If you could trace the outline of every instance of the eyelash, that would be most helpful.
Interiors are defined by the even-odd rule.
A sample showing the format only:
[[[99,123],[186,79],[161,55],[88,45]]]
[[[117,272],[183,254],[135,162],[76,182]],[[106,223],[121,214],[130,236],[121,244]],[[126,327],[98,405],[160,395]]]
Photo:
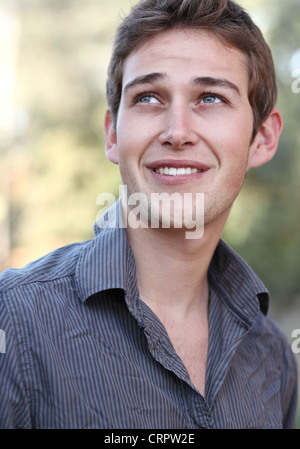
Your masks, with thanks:
[[[152,92],[145,92],[141,93],[137,95],[133,98],[133,104],[135,104],[139,102],[143,97],[152,97],[158,100],[159,101],[157,97],[157,95]]]
[[[220,100],[225,103],[228,103],[228,99],[227,101],[222,95],[207,91],[207,92],[202,93],[199,98],[200,99],[202,100],[203,98],[208,97],[214,97]]]
[[[214,93],[209,91],[206,91],[201,94],[198,99],[202,102],[203,98],[211,96],[212,97],[214,97],[222,101],[223,103],[228,104],[230,103],[226,98],[219,94]],[[142,92],[134,97],[133,100],[133,104],[135,104],[139,102],[143,97],[152,97],[160,101],[158,97],[155,93],[151,92]]]

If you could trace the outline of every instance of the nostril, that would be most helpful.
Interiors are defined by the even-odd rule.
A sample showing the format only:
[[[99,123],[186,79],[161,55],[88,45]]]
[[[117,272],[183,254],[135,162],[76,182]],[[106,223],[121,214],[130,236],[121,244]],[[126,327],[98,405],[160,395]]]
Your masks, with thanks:
[[[161,144],[168,147],[172,147],[172,149],[184,149],[188,147],[192,146],[196,144],[198,140],[197,133],[193,131],[180,129],[178,126],[178,128],[166,131],[162,133],[159,140]]]

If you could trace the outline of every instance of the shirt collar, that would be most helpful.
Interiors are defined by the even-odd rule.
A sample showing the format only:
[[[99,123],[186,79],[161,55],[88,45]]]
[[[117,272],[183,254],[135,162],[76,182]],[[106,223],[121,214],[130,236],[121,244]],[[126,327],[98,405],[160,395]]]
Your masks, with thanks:
[[[138,304],[138,292],[136,278],[136,273],[134,256],[127,239],[126,234],[121,218],[121,202],[119,198],[94,225],[95,238],[88,242],[86,246],[81,250],[78,261],[75,274],[75,278],[78,294],[83,302],[93,295],[102,291],[114,289],[123,289],[126,293],[126,301],[129,308],[136,317],[140,317],[140,308]]]
[[[262,281],[258,277],[246,262],[231,248],[227,245],[224,241],[220,240],[210,265],[209,272],[209,279],[212,284],[228,307],[244,321],[247,325],[251,325],[260,309],[266,315],[268,311],[269,303],[269,293]]]
[[[127,239],[126,234],[121,218],[121,203],[120,198],[94,225],[95,237],[81,251],[77,265],[75,276],[78,293],[82,301],[99,292],[111,289],[123,289],[126,293],[125,298],[129,307],[135,316],[140,315],[139,298],[136,277],[135,260]],[[267,315],[269,300],[269,294],[262,282],[244,260],[224,242],[220,240],[211,262],[209,270],[209,280],[228,307],[244,321],[246,325],[251,325],[259,310]]]

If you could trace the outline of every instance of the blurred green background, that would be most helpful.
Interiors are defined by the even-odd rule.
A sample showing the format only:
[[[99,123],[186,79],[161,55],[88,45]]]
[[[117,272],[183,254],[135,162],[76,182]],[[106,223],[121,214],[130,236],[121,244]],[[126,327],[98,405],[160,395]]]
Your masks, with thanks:
[[[0,8],[0,269],[10,266],[19,267],[57,247],[93,237],[93,226],[99,207],[95,204],[98,193],[111,192],[117,197],[120,183],[118,168],[107,161],[104,152],[103,120],[106,107],[105,94],[106,73],[115,28],[134,0],[1,0]],[[262,30],[273,52],[277,70],[279,93],[278,105],[285,123],[278,153],[271,163],[249,173],[243,190],[234,207],[224,233],[225,240],[235,248],[257,272],[269,289],[272,297],[271,312],[281,324],[288,338],[292,343],[292,331],[300,328],[300,200],[300,0],[245,0],[238,2],[246,8]],[[300,354],[295,355],[300,365]],[[300,412],[297,425],[300,429]]]

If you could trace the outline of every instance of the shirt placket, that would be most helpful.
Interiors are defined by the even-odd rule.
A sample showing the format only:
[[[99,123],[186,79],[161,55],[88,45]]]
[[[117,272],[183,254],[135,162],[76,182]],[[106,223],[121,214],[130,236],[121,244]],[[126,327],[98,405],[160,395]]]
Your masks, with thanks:
[[[145,319],[145,326],[144,330],[148,343],[149,351],[158,363],[160,363],[165,369],[174,373],[179,378],[182,383],[182,389],[177,393],[181,395],[186,418],[189,423],[190,428],[213,428],[213,420],[207,403],[205,399],[195,387],[191,381],[189,375],[185,366],[181,359],[176,352],[172,344],[164,327],[154,313],[149,309],[147,312],[148,318]],[[149,314],[153,314],[150,322]]]

